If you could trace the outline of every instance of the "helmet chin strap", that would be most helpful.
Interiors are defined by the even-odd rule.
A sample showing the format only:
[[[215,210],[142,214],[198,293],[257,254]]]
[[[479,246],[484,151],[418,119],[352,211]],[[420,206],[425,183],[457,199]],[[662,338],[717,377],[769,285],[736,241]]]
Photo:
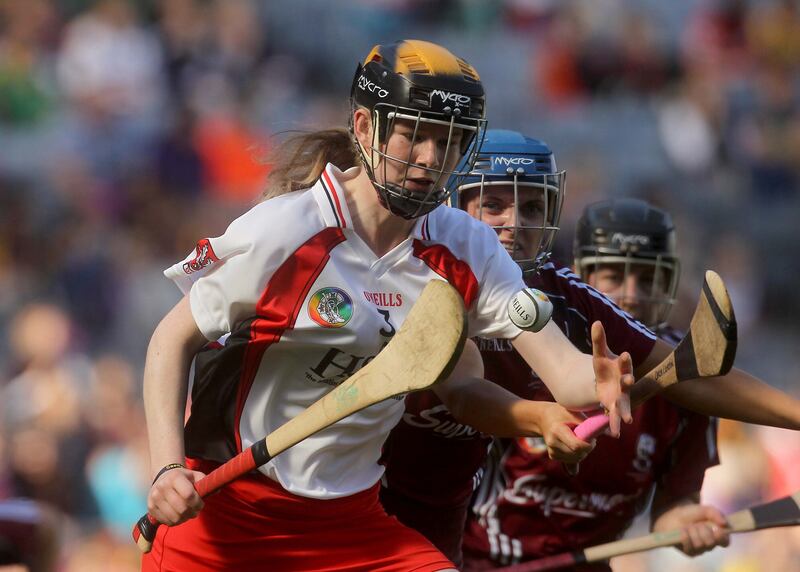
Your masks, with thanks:
[[[355,127],[351,122],[351,132],[352,138],[357,146],[361,156],[362,161],[367,169],[369,173],[374,173],[375,165],[374,153],[373,151],[378,140],[378,129],[373,129],[372,145],[370,151],[363,145],[360,138],[355,133]],[[373,121],[377,123],[377,114],[373,114]]]
[[[375,171],[378,162],[375,157],[375,149],[379,148],[378,145],[380,144],[379,137],[380,132],[379,127],[380,118],[378,112],[372,112],[372,122],[373,126],[372,133],[372,140],[370,149],[368,151],[358,138],[357,141],[361,151],[362,156],[370,174],[372,175],[373,180]]]
[[[373,132],[371,146],[369,150],[363,145],[359,137],[355,136],[353,138],[360,152],[360,156],[366,173],[372,184],[381,205],[393,214],[398,214],[387,202],[388,199],[378,186],[375,174],[378,161],[375,156],[376,145],[379,145],[379,126],[380,118],[379,113],[375,112],[371,114],[373,125]]]

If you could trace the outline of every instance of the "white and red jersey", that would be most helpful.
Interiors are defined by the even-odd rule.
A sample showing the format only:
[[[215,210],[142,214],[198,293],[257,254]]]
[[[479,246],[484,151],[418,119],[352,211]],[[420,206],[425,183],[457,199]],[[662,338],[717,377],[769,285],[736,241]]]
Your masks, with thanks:
[[[520,332],[507,318],[506,302],[524,286],[519,269],[501,247],[493,230],[460,211],[443,206],[418,220],[407,239],[379,259],[354,230],[341,182],[358,174],[355,169],[343,173],[329,164],[312,189],[290,193],[261,203],[233,222],[223,236],[201,240],[193,253],[164,272],[189,296],[193,316],[200,330],[210,341],[230,332],[223,347],[200,352],[196,358],[191,415],[186,428],[186,456],[222,462],[261,439],[306,408],[371,360],[399,328],[424,286],[432,279],[447,279],[461,294],[468,310],[469,335],[512,337]],[[403,400],[390,399],[349,417],[299,443],[259,469],[292,493],[313,498],[336,498],[365,490],[377,482],[384,468],[377,463],[385,437],[403,413]]]

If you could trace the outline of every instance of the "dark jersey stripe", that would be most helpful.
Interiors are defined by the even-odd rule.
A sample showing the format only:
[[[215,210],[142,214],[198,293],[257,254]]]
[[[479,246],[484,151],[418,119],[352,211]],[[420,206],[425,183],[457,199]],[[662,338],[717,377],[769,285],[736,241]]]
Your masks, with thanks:
[[[324,189],[329,193],[329,200],[332,195],[335,206],[335,214],[339,213],[337,217],[342,228],[346,228],[346,221],[342,209],[338,195],[333,184],[325,171],[323,171],[321,179]]]
[[[331,192],[328,188],[324,180],[321,177],[320,181],[331,209],[338,226],[341,227],[343,226],[342,221],[339,216],[334,205],[333,198],[332,200]]]

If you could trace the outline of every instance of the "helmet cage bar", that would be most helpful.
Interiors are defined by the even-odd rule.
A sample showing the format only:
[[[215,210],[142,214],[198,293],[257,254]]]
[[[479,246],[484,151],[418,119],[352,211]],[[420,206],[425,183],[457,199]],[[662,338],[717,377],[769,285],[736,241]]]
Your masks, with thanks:
[[[499,234],[504,230],[510,230],[515,234],[510,256],[520,267],[524,273],[535,272],[549,259],[557,233],[566,190],[565,184],[566,172],[562,170],[555,173],[546,173],[528,174],[514,170],[513,175],[501,175],[489,173],[480,173],[480,181],[459,186],[459,193],[475,188],[479,188],[478,218],[484,222],[484,189],[493,186],[512,186],[514,205],[514,225],[490,225]],[[526,224],[526,218],[521,216],[519,210],[520,203],[519,199],[521,187],[541,190],[543,204],[540,224]],[[522,231],[539,231],[535,247],[527,252],[536,253],[531,257],[523,252],[517,234]]]
[[[641,303],[642,310],[637,318],[648,327],[656,331],[666,326],[668,315],[677,299],[677,292],[680,276],[680,260],[673,255],[661,253],[652,255],[646,255],[634,252],[621,253],[618,249],[611,249],[603,247],[581,247],[579,256],[576,260],[576,270],[583,281],[588,283],[589,274],[610,265],[624,265],[623,284],[625,284],[634,265],[653,267],[653,281],[648,295],[630,294],[626,292],[621,296],[606,295],[619,305],[627,301]],[[662,281],[662,276],[669,278]]]
[[[408,219],[417,218],[430,212],[447,200],[463,178],[468,174],[477,156],[477,151],[485,133],[486,119],[471,119],[458,116],[458,109],[446,120],[430,117],[430,112],[389,104],[375,104],[372,115],[374,123],[373,136],[368,159],[361,144],[357,145],[366,166],[368,175],[390,211]],[[444,157],[439,168],[428,167],[412,162],[414,147],[417,142],[421,122],[448,127],[447,141]],[[390,155],[380,149],[381,144],[386,144],[398,119],[415,122],[409,148],[409,154],[404,158]],[[433,174],[433,184],[424,196],[406,189],[408,171],[411,167]],[[471,133],[461,144],[458,150],[459,159],[469,152],[469,156],[464,169],[460,170],[456,168],[461,161],[456,160],[454,169],[446,169],[447,160],[451,153],[453,132],[456,127]],[[388,182],[387,168],[389,161],[405,166],[402,181],[398,184]],[[375,170],[378,163],[382,163],[382,183],[377,181]],[[385,131],[381,123],[382,115],[387,120]],[[473,140],[477,140],[475,145],[470,145]]]
[[[477,132],[478,128],[477,122],[486,120],[470,120],[476,122],[476,125],[472,125],[456,122],[457,117],[454,114],[449,121],[441,120],[429,117],[423,117],[425,122],[447,126],[457,125],[459,128],[470,131]],[[422,114],[427,113],[420,110],[413,115],[409,114],[392,112],[386,113],[393,118],[412,120],[417,120]],[[385,106],[389,104],[378,104],[376,107],[380,105]]]

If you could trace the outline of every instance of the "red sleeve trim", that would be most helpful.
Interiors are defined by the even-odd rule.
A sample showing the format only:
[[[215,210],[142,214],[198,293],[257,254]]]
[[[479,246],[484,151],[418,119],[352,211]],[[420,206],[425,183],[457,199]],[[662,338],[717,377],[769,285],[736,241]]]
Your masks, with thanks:
[[[467,309],[471,308],[479,293],[479,286],[478,281],[468,264],[462,260],[458,259],[448,248],[440,244],[426,245],[418,240],[414,240],[413,247],[413,255],[425,262],[431,269],[450,283],[460,293]]]

